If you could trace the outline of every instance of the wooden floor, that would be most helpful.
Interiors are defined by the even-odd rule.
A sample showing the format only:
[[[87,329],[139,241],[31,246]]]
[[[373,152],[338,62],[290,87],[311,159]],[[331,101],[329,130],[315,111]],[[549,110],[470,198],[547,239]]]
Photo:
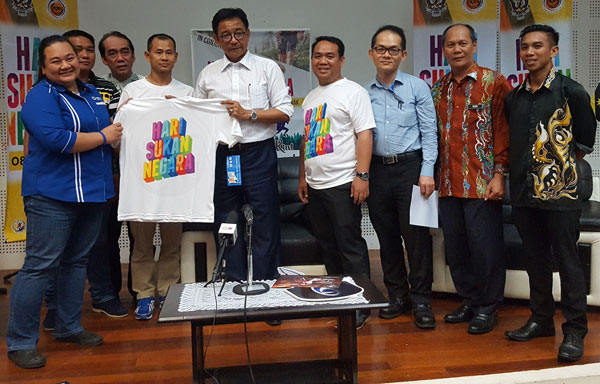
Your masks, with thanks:
[[[518,328],[527,320],[529,312],[525,301],[508,300],[500,311],[499,323],[495,330],[485,335],[468,335],[466,324],[451,325],[443,322],[443,315],[457,306],[459,302],[455,296],[437,295],[432,302],[438,325],[434,331],[417,330],[408,314],[392,320],[383,320],[374,315],[364,328],[358,332],[359,383],[381,383],[497,373],[566,366],[556,360],[557,349],[563,339],[560,331],[561,315],[556,318],[557,334],[556,338],[544,338],[525,343],[510,342],[503,336],[504,331]],[[4,338],[9,310],[9,295],[0,295],[0,383],[56,383],[67,381],[71,384],[84,383],[192,383],[190,325],[186,323],[158,325],[155,318],[149,321],[135,321],[132,308],[128,317],[115,319],[91,312],[91,300],[86,292],[84,303],[82,323],[86,329],[102,334],[105,343],[99,347],[87,348],[54,342],[48,332],[41,332],[38,350],[48,358],[46,367],[36,370],[24,370],[16,367],[6,358],[6,344]],[[288,320],[278,327],[272,327],[263,323],[247,324],[252,364],[334,358],[337,352],[336,337],[333,319]],[[242,324],[215,326],[206,360],[208,366],[242,365],[247,363]],[[579,364],[600,362],[600,310],[591,307],[588,317],[590,331],[585,341],[585,355]],[[383,289],[381,270],[376,252],[371,254],[372,280]],[[131,296],[124,290],[121,295],[124,305],[133,306]],[[0,271],[1,276],[10,271]],[[283,378],[283,383],[292,382]]]

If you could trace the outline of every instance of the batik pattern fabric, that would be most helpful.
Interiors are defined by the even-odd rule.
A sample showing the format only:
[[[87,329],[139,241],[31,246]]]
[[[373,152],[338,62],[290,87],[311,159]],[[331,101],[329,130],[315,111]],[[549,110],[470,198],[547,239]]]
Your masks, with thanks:
[[[513,204],[534,207],[545,207],[573,209],[578,205],[580,179],[577,168],[576,151],[591,152],[594,142],[596,124],[587,93],[582,86],[552,69],[538,89],[533,91],[528,78],[506,98],[507,115],[510,126],[510,160],[512,164],[510,178],[511,198]]]
[[[457,82],[450,72],[433,86],[432,94],[438,117],[439,157],[436,173],[436,181],[440,197],[483,198],[488,185],[495,173],[507,174],[508,170],[508,126],[504,113],[504,97],[510,91],[510,87],[504,76],[497,72],[475,64],[464,79]]]

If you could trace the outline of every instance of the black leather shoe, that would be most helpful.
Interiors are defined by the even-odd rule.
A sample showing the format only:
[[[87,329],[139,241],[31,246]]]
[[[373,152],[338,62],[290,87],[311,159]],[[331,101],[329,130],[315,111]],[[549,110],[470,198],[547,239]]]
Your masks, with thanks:
[[[555,329],[553,324],[545,327],[537,323],[532,321],[528,321],[525,325],[518,329],[514,331],[506,331],[505,334],[509,339],[516,341],[529,341],[535,338],[542,337],[547,337],[555,335]]]
[[[463,305],[452,312],[445,314],[444,321],[448,323],[458,323],[470,321],[473,318],[474,314],[471,306],[467,305]]]
[[[471,320],[468,330],[469,334],[483,334],[488,332],[492,330],[497,322],[498,318],[498,314],[499,313],[495,312],[491,314],[478,314],[474,316]]]
[[[357,310],[356,313],[356,330],[358,330],[364,327],[370,316],[370,311],[368,310]]]
[[[559,348],[558,355],[558,359],[562,361],[573,362],[580,360],[583,355],[584,351],[584,342],[582,338],[574,334],[569,334],[564,335],[563,341]]]
[[[20,350],[12,351],[8,352],[8,358],[16,365],[21,368],[28,369],[40,368],[46,365],[46,358],[42,356],[38,353],[36,349],[29,349],[27,350]]]
[[[413,314],[415,318],[415,324],[418,328],[423,329],[432,329],[436,327],[436,321],[433,312],[429,303],[420,303],[422,304],[417,304],[413,306]]]
[[[68,343],[72,343],[77,344],[84,346],[96,346],[102,344],[103,340],[102,336],[86,330],[84,330],[79,333],[69,336],[56,338],[56,341]]]
[[[404,313],[409,311],[411,306],[409,299],[396,299],[389,303],[388,307],[384,308],[379,311],[379,317],[385,319],[392,319],[397,317]]]

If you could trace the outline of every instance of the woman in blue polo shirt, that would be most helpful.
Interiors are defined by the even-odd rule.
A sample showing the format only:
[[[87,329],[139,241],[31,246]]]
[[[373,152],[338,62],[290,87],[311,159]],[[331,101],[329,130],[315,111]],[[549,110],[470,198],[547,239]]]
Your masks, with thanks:
[[[9,358],[20,368],[38,368],[45,365],[45,358],[38,353],[36,347],[39,337],[40,311],[48,283],[52,279],[56,279],[57,317],[53,335],[58,341],[90,346],[102,344],[101,336],[83,329],[80,322],[87,261],[86,256],[99,234],[102,204],[114,194],[111,169],[111,157],[108,145],[119,140],[122,132],[121,124],[111,124],[101,96],[95,88],[78,80],[79,64],[76,52],[67,39],[57,35],[45,38],[40,42],[38,81],[28,94],[20,115],[29,135],[28,153],[23,164],[22,192],[27,220],[27,239],[25,260],[12,289],[10,300],[10,314],[6,336]]]

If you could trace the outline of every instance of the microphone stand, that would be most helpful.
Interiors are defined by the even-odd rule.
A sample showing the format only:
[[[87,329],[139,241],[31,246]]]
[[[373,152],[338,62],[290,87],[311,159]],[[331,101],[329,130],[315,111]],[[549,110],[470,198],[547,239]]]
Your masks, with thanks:
[[[247,282],[238,284],[233,289],[233,293],[240,295],[256,295],[265,293],[269,291],[270,289],[269,285],[263,282],[253,283],[253,274],[252,251],[252,223],[247,221],[246,225],[247,247]]]
[[[204,286],[205,287],[212,283],[214,284],[216,281],[223,280],[223,283],[219,292],[218,296],[221,296],[225,284],[224,263],[224,254],[228,244],[227,239],[223,237],[220,243],[219,251],[218,255],[217,260],[214,267],[211,280],[207,282]]]

